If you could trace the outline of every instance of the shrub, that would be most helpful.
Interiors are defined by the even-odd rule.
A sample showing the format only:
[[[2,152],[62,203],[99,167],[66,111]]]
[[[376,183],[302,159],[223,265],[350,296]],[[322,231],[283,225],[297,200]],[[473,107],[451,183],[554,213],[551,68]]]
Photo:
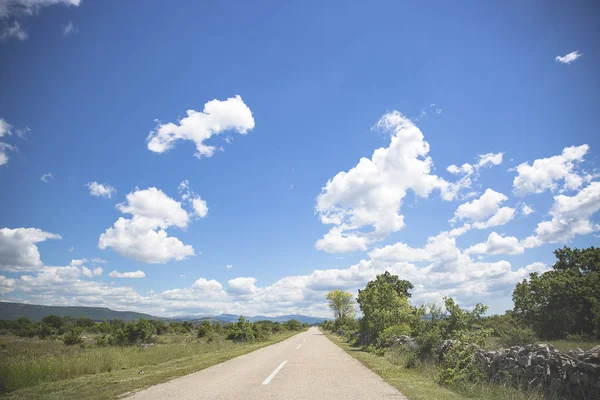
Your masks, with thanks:
[[[282,324],[284,328],[288,330],[295,331],[300,330],[302,327],[301,323],[298,321],[294,319],[290,319]]]
[[[525,327],[511,325],[503,329],[498,329],[499,337],[499,342],[503,347],[522,346],[529,344],[535,343],[537,340],[535,333],[532,329]]]
[[[100,347],[105,347],[110,345],[109,339],[108,335],[102,335],[104,336],[97,337],[96,340],[96,345]]]
[[[210,322],[204,321],[198,325],[197,332],[197,338],[201,338],[205,337],[213,331],[212,326]]]
[[[39,329],[38,332],[38,336],[42,339],[44,339],[57,334],[57,331],[52,326],[45,324],[41,324]]]
[[[72,345],[84,343],[81,335],[81,331],[80,331],[76,329],[72,329],[65,333],[63,337],[63,341],[65,345]]]
[[[404,323],[405,324],[399,324],[391,326],[383,330],[380,336],[381,344],[389,344],[392,338],[403,335],[408,335],[411,333],[411,329],[409,325]]]
[[[439,383],[452,386],[468,382],[475,382],[484,380],[486,376],[484,372],[477,363],[475,358],[475,354],[483,345],[485,340],[491,332],[486,329],[475,331],[463,331],[456,334],[457,341],[447,352],[444,356],[438,372],[437,379]]]
[[[240,316],[238,322],[232,325],[227,331],[226,335],[226,339],[235,341],[236,342],[247,342],[255,340],[254,330],[252,328],[252,324],[242,316]]]

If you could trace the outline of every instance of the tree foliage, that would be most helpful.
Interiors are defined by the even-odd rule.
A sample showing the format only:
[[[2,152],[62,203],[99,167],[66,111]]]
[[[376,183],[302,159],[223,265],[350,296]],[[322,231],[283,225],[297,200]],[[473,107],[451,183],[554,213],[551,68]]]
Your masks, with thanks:
[[[600,338],[600,248],[572,249],[565,247],[554,252],[557,259],[551,270],[542,274],[534,273],[530,274],[529,279],[518,283],[513,293],[514,309],[514,315],[531,326],[539,337],[551,339],[556,338],[563,338],[570,334],[581,335]]]
[[[351,293],[337,289],[330,292],[326,295],[329,307],[332,311],[334,315],[336,327],[343,326],[347,322],[355,318],[355,311],[353,297]]]
[[[358,290],[358,296],[357,301],[363,314],[360,326],[361,333],[367,337],[369,342],[374,342],[379,339],[385,330],[397,332],[406,330],[405,327],[410,325],[414,318],[414,314],[408,299],[409,295],[408,290],[414,287],[409,281],[402,280],[386,271],[384,274],[377,275],[375,280],[368,282],[364,290]],[[395,329],[387,329],[395,326],[400,326]]]

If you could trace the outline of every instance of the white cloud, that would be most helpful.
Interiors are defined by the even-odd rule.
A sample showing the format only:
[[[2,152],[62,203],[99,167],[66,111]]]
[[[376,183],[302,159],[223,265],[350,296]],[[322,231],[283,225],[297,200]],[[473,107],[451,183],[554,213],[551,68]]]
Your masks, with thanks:
[[[12,26],[10,23],[6,25],[0,34],[0,40],[6,40],[11,38],[15,38],[22,41],[27,39],[28,37],[27,31],[24,29],[18,21],[12,21]],[[1,11],[1,4],[0,9]]]
[[[583,55],[577,50],[573,51],[574,52],[569,53],[564,56],[558,56],[554,59],[559,62],[565,64],[569,64],[573,62]]]
[[[94,181],[93,182],[89,182],[85,185],[89,190],[91,196],[110,198],[116,193],[116,189],[110,185],[106,184],[102,184]]]
[[[513,181],[513,192],[518,196],[523,196],[533,193],[538,194],[548,190],[554,191],[558,189],[558,182],[565,181],[562,190],[576,190],[587,180],[591,179],[592,177],[577,171],[577,164],[582,162],[589,149],[589,145],[585,144],[580,146],[573,146],[564,148],[561,155],[553,156],[549,158],[536,159],[533,164],[523,163],[517,166],[516,170],[518,174]]]
[[[40,179],[45,183],[49,183],[47,182],[51,179],[54,179],[54,177],[51,172],[44,174]]]
[[[0,142],[0,166],[7,164],[9,160],[9,155],[8,157],[7,151],[15,151],[16,147],[7,143]],[[0,117],[0,138],[11,136],[13,132],[13,127],[6,121]],[[21,130],[17,129],[16,132],[18,137],[23,137],[25,130]]]
[[[509,207],[500,207],[495,214],[486,221],[482,221],[473,223],[472,227],[476,229],[485,229],[504,225],[514,219],[516,209]]]
[[[67,6],[79,6],[82,0],[0,0],[0,17],[7,17],[22,14],[36,14],[43,7],[59,4]]]
[[[566,242],[578,235],[585,235],[600,230],[600,225],[594,223],[590,218],[600,210],[600,182],[593,182],[573,196],[559,195],[554,197],[554,202],[549,213],[553,218],[548,221],[543,221],[538,224],[533,235],[525,239],[523,243],[526,248],[536,247],[546,243],[561,243]]]
[[[35,228],[20,228],[14,229],[4,228],[0,230],[0,270],[11,271],[29,271],[39,269],[43,265],[40,259],[40,255],[36,243],[43,242],[48,239],[61,239],[60,235],[51,233]]]
[[[457,209],[451,222],[455,222],[461,220],[474,222],[473,227],[478,229],[482,229],[505,224],[513,218],[515,210],[509,207],[500,207],[500,204],[509,199],[503,194],[488,188],[480,198],[461,204]],[[482,221],[489,218],[487,221]]]
[[[461,176],[460,180],[454,184],[455,192],[462,188],[470,188],[475,180],[478,179],[480,169],[500,165],[503,160],[503,153],[487,153],[478,155],[476,164],[463,163],[460,167],[453,164],[447,167],[447,171],[454,175],[458,175]]]
[[[176,123],[171,122],[164,124],[159,122],[155,129],[149,133],[147,138],[148,144],[148,149],[155,152],[162,153],[173,148],[177,140],[192,140],[196,145],[197,150],[195,154],[197,158],[212,156],[217,149],[215,146],[208,145],[204,142],[215,135],[234,130],[243,135],[254,128],[255,124],[250,108],[243,101],[239,95],[223,101],[213,100],[206,103],[202,112],[191,110],[187,110],[187,116]]]
[[[413,248],[401,242],[381,248],[375,249],[368,254],[374,260],[386,262],[418,262],[431,261],[437,259],[449,259],[457,257],[459,252],[456,246],[456,240],[454,236],[447,232],[443,232],[436,236],[429,237],[424,248]]]
[[[107,262],[107,261],[101,258],[93,258],[92,257],[91,262],[99,264],[106,264]]]
[[[9,157],[7,153],[7,149],[11,151],[15,149],[15,147],[5,143],[0,142],[0,166],[7,164],[9,160]]]
[[[257,290],[255,285],[256,279],[252,277],[238,277],[228,281],[228,293],[235,295],[247,295],[254,294]]]
[[[131,219],[121,217],[117,220],[112,228],[108,228],[100,237],[98,245],[100,249],[112,248],[123,256],[132,258],[149,263],[165,263],[171,260],[182,260],[195,254],[193,246],[183,244],[180,240],[174,237],[168,237],[166,229],[172,226],[186,229],[191,215],[183,208],[181,203],[174,200],[158,189],[152,187],[147,189],[129,193],[126,197],[126,202],[118,204],[117,208],[122,212],[134,215]]]
[[[495,232],[491,232],[486,242],[476,244],[467,249],[464,253],[469,255],[478,254],[494,255],[503,254],[508,254],[512,255],[524,253],[524,248],[516,237],[508,236],[503,236]]]
[[[184,180],[179,184],[178,191],[180,193],[182,200],[187,202],[191,205],[194,210],[194,216],[201,218],[207,217],[208,211],[208,207],[206,201],[202,200],[202,198],[190,189],[189,182],[188,180]]]
[[[5,136],[9,136],[12,135],[12,126],[7,122],[4,119],[0,118],[0,138]]]
[[[218,281],[214,280],[208,280],[204,278],[198,278],[200,279],[196,280],[192,286],[192,290],[193,289],[203,292],[221,291],[223,288],[221,284]]]
[[[0,40],[5,40],[11,38],[15,38],[20,40],[24,40],[28,38],[27,30],[22,27],[20,22],[14,19],[15,17],[22,18],[22,17],[38,13],[41,8],[52,5],[59,4],[70,6],[78,6],[81,0],[0,0],[0,22],[5,22],[5,26],[0,35]]]
[[[127,278],[136,279],[145,278],[146,274],[142,271],[140,270],[136,270],[138,271],[125,272],[121,273],[116,271],[113,271],[109,273],[109,277],[114,278]]]
[[[355,167],[346,172],[340,172],[328,181],[317,198],[316,211],[322,223],[337,225],[316,244],[323,249],[349,251],[364,249],[369,240],[360,237],[356,230],[365,227],[372,227],[373,231],[368,234],[368,239],[378,239],[404,228],[404,216],[399,213],[402,202],[408,190],[412,190],[418,197],[425,198],[435,189],[441,190],[443,198],[448,200],[454,197],[452,185],[432,173],[433,163],[428,155],[430,145],[425,141],[422,133],[412,122],[397,111],[383,115],[376,126],[390,133],[392,138],[389,147],[376,149],[371,158],[362,158]]]
[[[315,248],[330,253],[344,253],[358,251],[366,251],[369,241],[368,236],[351,233],[350,234],[343,232],[343,227],[334,227],[315,243]]]
[[[224,267],[227,269],[232,269],[233,268],[232,264],[228,264]]]
[[[82,274],[88,277],[89,278],[100,276],[103,274],[103,270],[101,267],[97,267],[93,269],[90,269],[84,266],[81,267]]]
[[[164,192],[154,187],[142,190],[137,190],[126,195],[126,201],[117,205],[117,208],[122,212],[149,219],[160,221],[159,226],[167,226],[174,225],[180,228],[186,228],[188,224],[189,218],[188,213],[182,207],[181,203],[168,197]]]
[[[13,291],[15,286],[16,280],[11,278],[7,278],[6,276],[0,275],[0,295],[4,295],[8,293]]]
[[[530,206],[525,203],[523,203],[521,207],[521,214],[525,216],[527,216],[535,212],[535,210]]]
[[[182,260],[194,255],[196,255],[192,246],[183,244],[180,240],[175,237],[169,237],[165,229],[171,225],[164,221],[138,216],[134,216],[131,220],[121,217],[117,220],[112,228],[108,228],[105,232],[100,235],[98,246],[102,250],[111,248],[122,256],[131,258],[148,263],[165,263],[171,260]]]
[[[72,22],[73,21],[69,21],[68,24],[67,24],[62,27],[62,30],[63,36],[67,36],[71,34],[73,34],[77,32],[77,29]]]

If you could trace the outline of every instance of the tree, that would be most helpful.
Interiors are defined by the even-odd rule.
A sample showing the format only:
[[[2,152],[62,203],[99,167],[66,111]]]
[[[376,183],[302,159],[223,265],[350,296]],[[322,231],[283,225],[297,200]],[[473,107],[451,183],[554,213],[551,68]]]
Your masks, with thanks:
[[[554,252],[557,259],[551,270],[542,274],[534,273],[530,274],[529,278],[517,284],[513,294],[514,307],[513,314],[524,322],[530,325],[539,337],[546,338],[562,338],[569,334],[582,334],[588,336],[600,337],[600,256],[600,248],[572,249],[565,247]]]
[[[371,343],[376,340],[387,330],[393,329],[394,335],[403,332],[406,334],[410,333],[410,325],[414,317],[408,298],[409,295],[408,290],[413,287],[410,282],[402,280],[386,271],[384,274],[377,275],[375,280],[368,282],[364,290],[359,290],[357,301],[363,314],[360,327],[361,333],[365,335]]]
[[[326,295],[329,307],[333,312],[335,320],[336,328],[341,326],[348,321],[354,319],[355,315],[355,311],[353,299],[353,294],[337,289],[330,292]]]

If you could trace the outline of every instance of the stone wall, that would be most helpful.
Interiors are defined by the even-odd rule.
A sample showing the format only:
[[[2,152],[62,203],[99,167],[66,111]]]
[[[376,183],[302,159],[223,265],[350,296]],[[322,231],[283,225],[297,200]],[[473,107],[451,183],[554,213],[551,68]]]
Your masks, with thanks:
[[[562,353],[549,344],[539,344],[537,345],[517,346],[496,351],[488,351],[480,350],[475,353],[476,360],[487,373],[490,380],[502,382],[509,382],[520,387],[542,387],[561,398],[568,398],[590,400],[600,400],[600,345],[588,351],[584,351],[580,349],[572,350],[567,353]]]

